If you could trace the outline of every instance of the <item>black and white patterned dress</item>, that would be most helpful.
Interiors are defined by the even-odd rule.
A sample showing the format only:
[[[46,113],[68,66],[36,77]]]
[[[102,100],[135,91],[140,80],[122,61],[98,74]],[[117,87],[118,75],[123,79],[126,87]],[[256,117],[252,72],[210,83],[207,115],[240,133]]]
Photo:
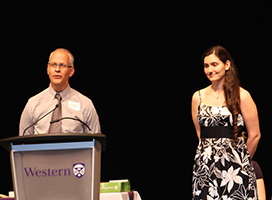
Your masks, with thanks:
[[[226,106],[221,106],[217,107],[204,105],[201,100],[201,95],[200,98],[200,104],[198,110],[198,120],[201,130],[201,137],[196,152],[193,169],[192,188],[193,190],[192,199],[197,200],[257,200],[256,180],[254,171],[246,145],[244,141],[243,137],[239,136],[237,145],[233,145],[232,122],[232,115]],[[242,116],[239,114],[238,121],[238,125],[240,128],[244,127],[244,122]]]

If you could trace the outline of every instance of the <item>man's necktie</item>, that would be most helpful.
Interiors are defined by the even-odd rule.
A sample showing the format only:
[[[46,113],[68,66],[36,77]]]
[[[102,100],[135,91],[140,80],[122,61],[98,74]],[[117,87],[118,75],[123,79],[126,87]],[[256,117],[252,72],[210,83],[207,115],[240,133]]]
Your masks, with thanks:
[[[51,122],[52,121],[57,120],[62,118],[61,101],[62,100],[61,95],[57,93],[55,96],[55,97],[58,101],[58,106],[54,111],[52,114]],[[49,131],[49,133],[61,133],[61,119],[60,121],[50,124]]]

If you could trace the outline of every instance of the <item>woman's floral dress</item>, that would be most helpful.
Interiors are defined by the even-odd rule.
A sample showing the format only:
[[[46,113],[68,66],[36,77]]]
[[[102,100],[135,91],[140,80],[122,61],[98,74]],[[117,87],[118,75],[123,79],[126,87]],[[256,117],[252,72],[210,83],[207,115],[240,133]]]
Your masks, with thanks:
[[[232,133],[232,115],[229,111],[226,106],[214,107],[216,106],[208,106],[200,102],[198,113],[198,121],[201,128],[201,137],[196,152],[193,169],[192,188],[192,199],[203,200],[257,200],[256,181],[255,175],[248,151],[245,143],[243,137],[239,136],[237,145],[233,144]],[[242,116],[239,114],[238,121],[238,127],[244,127],[244,122]]]

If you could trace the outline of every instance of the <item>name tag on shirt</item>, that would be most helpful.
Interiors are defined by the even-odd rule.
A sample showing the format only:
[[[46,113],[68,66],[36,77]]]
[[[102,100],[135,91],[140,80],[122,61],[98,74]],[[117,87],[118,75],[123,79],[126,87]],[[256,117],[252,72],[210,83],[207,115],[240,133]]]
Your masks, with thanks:
[[[81,108],[80,102],[78,102],[68,101],[68,106],[71,110],[72,109],[76,111],[80,111],[80,106]]]

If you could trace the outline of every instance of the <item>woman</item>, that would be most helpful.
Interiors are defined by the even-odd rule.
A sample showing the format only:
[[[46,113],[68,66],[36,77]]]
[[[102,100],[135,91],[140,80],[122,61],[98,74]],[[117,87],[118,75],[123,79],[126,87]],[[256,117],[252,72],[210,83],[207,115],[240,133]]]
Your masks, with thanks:
[[[207,87],[194,93],[192,100],[192,117],[196,130],[199,141],[194,162],[193,173],[193,199],[216,199],[220,200],[235,199],[257,199],[256,180],[251,160],[257,148],[260,137],[260,133],[258,115],[256,106],[248,91],[240,87],[237,71],[232,58],[225,48],[221,46],[215,46],[208,49],[203,56],[204,72],[212,84]],[[248,134],[248,139],[246,145],[242,136],[246,131]]]

